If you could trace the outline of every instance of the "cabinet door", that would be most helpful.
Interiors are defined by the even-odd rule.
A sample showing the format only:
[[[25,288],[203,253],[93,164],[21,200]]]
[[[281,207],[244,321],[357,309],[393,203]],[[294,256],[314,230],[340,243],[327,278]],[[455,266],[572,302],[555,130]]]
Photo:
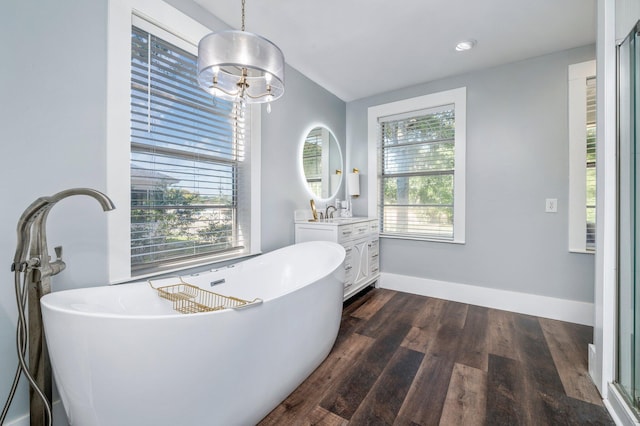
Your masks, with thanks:
[[[368,268],[368,242],[369,241],[365,240],[354,243],[354,251],[352,254],[353,257],[358,259],[357,263],[357,267],[358,268],[354,269],[356,274],[354,278],[354,282],[356,285],[364,281],[368,278],[369,273]]]

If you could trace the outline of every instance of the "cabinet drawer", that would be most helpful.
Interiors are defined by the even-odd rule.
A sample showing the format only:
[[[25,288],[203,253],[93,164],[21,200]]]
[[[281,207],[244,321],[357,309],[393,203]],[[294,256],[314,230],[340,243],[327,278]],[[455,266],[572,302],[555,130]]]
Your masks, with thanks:
[[[374,239],[376,240],[371,240],[368,244],[368,248],[370,256],[374,253],[377,255],[379,252],[379,239]]]
[[[350,263],[350,261],[353,255],[354,247],[352,246],[346,246],[344,247],[345,251],[345,261],[344,259],[345,264],[348,263]]]
[[[344,266],[345,272],[345,277],[344,279],[345,285],[348,283],[353,283],[354,281],[354,274],[353,265],[349,262],[345,262]]]
[[[379,263],[379,253],[377,252],[373,253],[369,253],[369,263],[372,264],[374,263],[377,264]]]
[[[372,233],[378,233],[378,220],[373,220],[369,221],[369,232]]]
[[[351,225],[340,225],[338,229],[338,242],[342,242],[352,238],[353,236],[353,226]]]
[[[369,232],[369,223],[367,222],[363,222],[361,223],[357,223],[353,225],[353,236],[356,237],[360,237],[368,234]]]
[[[336,232],[335,227],[319,224],[296,224],[295,229],[295,242],[300,243],[310,241],[327,241],[336,242]]]
[[[375,239],[368,243],[368,259],[370,275],[373,276],[377,275],[379,272],[379,239]]]
[[[370,268],[370,277],[372,277],[378,274],[379,272],[379,264],[376,263],[375,265],[371,265]]]

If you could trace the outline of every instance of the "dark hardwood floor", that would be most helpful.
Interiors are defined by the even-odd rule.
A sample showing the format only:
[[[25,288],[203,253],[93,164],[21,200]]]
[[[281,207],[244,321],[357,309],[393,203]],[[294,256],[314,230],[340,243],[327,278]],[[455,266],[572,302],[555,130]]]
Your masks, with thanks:
[[[591,342],[592,328],[574,324],[381,289],[372,289],[345,306],[340,331],[332,352],[316,371],[262,421],[260,425],[598,425],[613,424],[587,372],[587,345]]]

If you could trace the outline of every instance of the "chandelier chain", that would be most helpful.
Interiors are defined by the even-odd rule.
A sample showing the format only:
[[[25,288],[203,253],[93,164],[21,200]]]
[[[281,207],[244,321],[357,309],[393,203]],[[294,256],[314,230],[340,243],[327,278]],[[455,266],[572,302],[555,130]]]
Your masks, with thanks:
[[[242,19],[241,30],[244,31],[245,31],[245,0],[242,0]]]

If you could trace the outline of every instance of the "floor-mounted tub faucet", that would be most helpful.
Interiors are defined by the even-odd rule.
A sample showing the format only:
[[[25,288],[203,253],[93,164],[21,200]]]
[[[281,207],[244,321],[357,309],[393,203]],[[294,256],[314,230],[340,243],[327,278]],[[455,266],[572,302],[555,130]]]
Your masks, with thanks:
[[[17,229],[17,245],[13,263],[10,268],[14,273],[15,288],[19,314],[17,336],[17,345],[19,364],[9,396],[0,417],[0,424],[3,423],[16,390],[22,371],[31,384],[30,393],[30,422],[31,426],[52,425],[51,408],[52,390],[51,367],[44,337],[40,304],[40,298],[51,291],[51,277],[61,272],[66,266],[62,259],[62,247],[56,247],[56,260],[52,261],[48,253],[46,233],[46,219],[52,207],[62,199],[76,195],[86,195],[95,198],[106,212],[116,207],[108,196],[96,190],[87,188],[75,188],[60,192],[48,197],[40,197],[27,207],[19,219]],[[28,340],[29,360],[28,366],[25,359]],[[25,316],[25,307],[28,299],[28,322]]]

